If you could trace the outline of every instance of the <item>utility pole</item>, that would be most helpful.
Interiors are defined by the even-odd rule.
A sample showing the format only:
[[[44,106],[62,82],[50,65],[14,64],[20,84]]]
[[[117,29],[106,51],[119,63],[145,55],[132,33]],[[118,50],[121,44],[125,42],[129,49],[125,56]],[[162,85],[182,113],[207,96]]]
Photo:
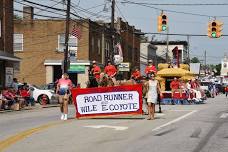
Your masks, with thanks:
[[[115,26],[114,28],[115,13],[115,0],[112,0],[111,13],[111,53],[110,54],[112,58],[111,59],[113,62],[114,50],[114,46],[115,32],[115,28],[114,30]]]
[[[206,59],[206,51],[205,49],[204,56],[204,61],[205,71],[205,75],[206,73],[206,62],[207,64]]]
[[[191,36],[187,35],[187,43],[188,43],[187,47],[188,59],[187,63],[190,64],[190,42],[189,41],[190,37]]]
[[[64,58],[64,66],[63,73],[67,73],[68,69],[68,61],[69,63],[68,59],[69,61],[68,55],[69,51],[68,53],[68,46],[69,36],[69,32],[70,16],[70,11],[71,1],[69,0],[67,0],[67,7],[66,14],[66,18],[65,25],[66,23],[65,28],[66,26],[65,31],[65,43]]]
[[[170,62],[169,61],[168,53],[169,51],[169,27],[167,25],[167,35],[166,46],[167,44],[166,53],[166,63]]]

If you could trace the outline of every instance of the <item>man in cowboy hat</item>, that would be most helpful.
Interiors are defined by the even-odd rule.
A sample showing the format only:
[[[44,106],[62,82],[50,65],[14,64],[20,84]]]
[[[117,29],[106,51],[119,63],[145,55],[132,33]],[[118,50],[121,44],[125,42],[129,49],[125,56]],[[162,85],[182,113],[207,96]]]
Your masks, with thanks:
[[[116,73],[117,75],[117,70],[115,66],[111,64],[111,60],[109,58],[108,60],[107,64],[108,63],[104,70],[105,74],[107,74],[109,78],[110,77],[112,79],[115,84],[116,79],[115,81],[115,79]]]
[[[141,74],[138,67],[135,67],[134,71],[132,73],[131,78],[138,82],[140,81],[141,75]]]
[[[99,82],[101,70],[99,66],[97,64],[95,60],[91,63],[93,64],[92,69],[91,71],[94,77],[96,78],[97,82]]]
[[[117,70],[115,66],[111,64],[111,60],[108,60],[107,64],[108,62],[107,67],[106,65],[104,71],[105,73],[106,74],[110,77],[112,78],[116,76]]]
[[[153,62],[154,61],[150,60],[149,59],[148,64],[145,69],[145,73],[148,78],[152,73],[156,73],[155,74],[157,73],[157,69],[156,68],[153,64]]]

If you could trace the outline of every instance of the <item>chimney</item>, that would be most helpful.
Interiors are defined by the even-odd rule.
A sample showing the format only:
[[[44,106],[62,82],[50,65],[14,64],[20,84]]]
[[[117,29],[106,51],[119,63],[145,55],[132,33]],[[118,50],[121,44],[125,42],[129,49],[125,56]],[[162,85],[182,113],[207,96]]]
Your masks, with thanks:
[[[31,6],[24,6],[23,9],[23,20],[33,20],[34,16],[34,8]]]

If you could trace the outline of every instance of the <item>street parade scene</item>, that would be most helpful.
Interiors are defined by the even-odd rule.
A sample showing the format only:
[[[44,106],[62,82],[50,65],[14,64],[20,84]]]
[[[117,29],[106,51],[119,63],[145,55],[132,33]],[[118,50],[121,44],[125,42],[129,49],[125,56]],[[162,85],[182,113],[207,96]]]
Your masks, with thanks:
[[[172,1],[146,0],[82,0],[0,0],[0,148],[0,152],[118,152],[145,152],[149,151],[160,152],[228,152],[228,71],[227,28],[228,18],[226,14],[228,3],[224,0],[218,1],[206,0],[193,0],[188,2],[177,0]]]

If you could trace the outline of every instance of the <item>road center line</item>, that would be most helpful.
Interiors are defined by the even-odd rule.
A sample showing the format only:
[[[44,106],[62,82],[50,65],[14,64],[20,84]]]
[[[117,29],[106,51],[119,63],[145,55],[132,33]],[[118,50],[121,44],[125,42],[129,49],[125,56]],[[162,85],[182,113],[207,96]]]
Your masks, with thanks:
[[[175,123],[193,114],[198,111],[196,110],[194,110],[186,114],[171,121],[158,127],[157,127],[151,131],[157,131],[161,129],[162,128]]]
[[[55,122],[49,123],[45,125],[44,125],[34,128],[29,129],[24,131],[12,136],[0,141],[0,152],[1,152],[12,145],[19,141],[24,139],[35,133],[49,128],[57,125],[65,123],[62,121],[60,122]]]

